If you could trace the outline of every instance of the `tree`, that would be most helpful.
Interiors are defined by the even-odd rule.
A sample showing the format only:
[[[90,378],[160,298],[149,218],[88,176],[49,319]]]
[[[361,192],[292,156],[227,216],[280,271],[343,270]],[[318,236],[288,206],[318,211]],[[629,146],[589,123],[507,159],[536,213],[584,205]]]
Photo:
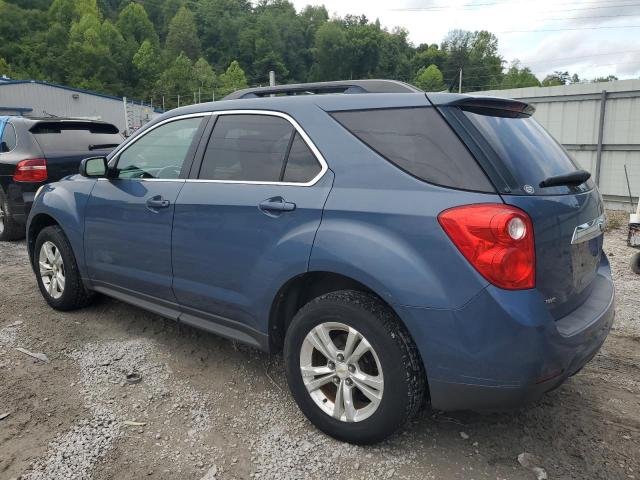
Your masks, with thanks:
[[[215,73],[212,67],[202,56],[193,66],[193,76],[196,84],[200,90],[209,92],[213,91],[217,81]]]
[[[150,20],[143,6],[137,3],[129,3],[125,8],[120,11],[116,25],[124,39],[129,43],[135,45],[136,51],[146,39],[154,44],[159,44],[158,36],[156,32],[153,24]]]
[[[12,71],[9,65],[4,58],[0,57],[0,77],[4,77],[5,76],[9,78],[13,77],[12,76]]]
[[[190,99],[197,88],[194,81],[192,66],[192,62],[184,53],[180,53],[169,66],[162,72],[156,85],[159,95],[165,96],[165,107],[172,108],[178,105],[177,99],[178,95],[184,98],[181,104],[183,105]]]
[[[240,66],[238,62],[234,60],[223,74],[220,75],[219,80],[219,87],[216,92],[218,96],[223,97],[234,91],[248,87],[245,73]]]
[[[590,81],[593,83],[606,82],[616,81],[619,80],[617,76],[613,75],[609,75],[605,77],[597,77]]]
[[[570,82],[570,76],[568,72],[554,71],[553,73],[548,75],[544,78],[542,82],[542,86],[546,87],[551,86],[556,86],[565,85]]]
[[[139,48],[133,57],[132,62],[136,70],[136,75],[139,80],[138,84],[145,97],[152,96],[154,84],[162,66],[158,61],[160,54],[158,47],[149,40],[145,40]]]
[[[427,92],[440,91],[446,89],[442,73],[437,66],[432,64],[427,67],[424,67],[419,70],[415,78],[414,83],[417,87]]]
[[[178,11],[169,24],[169,28],[166,43],[166,49],[168,54],[172,57],[176,57],[183,53],[192,60],[199,58],[201,46],[197,31],[193,13],[187,7],[183,6]]]
[[[331,21],[324,24],[317,30],[314,42],[313,55],[315,61],[312,73],[312,80],[340,80],[346,77],[344,65],[347,48],[347,40],[345,32],[342,26],[337,21]]]
[[[536,86],[541,86],[540,82],[528,67],[520,67],[520,63],[518,60],[514,60],[504,76],[501,83],[500,88],[505,89],[520,88]]]
[[[49,15],[52,21],[60,23],[68,28],[74,22],[78,22],[84,15],[90,15],[100,19],[100,12],[97,5],[96,0],[54,0],[49,9]]]

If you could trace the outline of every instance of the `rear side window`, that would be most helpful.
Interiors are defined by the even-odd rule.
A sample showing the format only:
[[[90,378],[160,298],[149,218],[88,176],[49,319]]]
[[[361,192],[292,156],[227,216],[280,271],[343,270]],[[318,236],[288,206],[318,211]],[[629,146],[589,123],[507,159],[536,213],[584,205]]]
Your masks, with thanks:
[[[34,136],[44,152],[89,152],[99,150],[111,150],[121,143],[123,139],[115,125],[85,122],[41,122],[32,127],[30,131]]]
[[[321,171],[321,167],[316,158],[299,134],[296,132],[288,157],[284,174],[283,181],[287,182],[302,183],[310,181]]]
[[[205,153],[199,179],[245,182],[276,182],[305,183],[316,177],[321,170],[320,164],[300,135],[289,121],[276,116],[248,114],[219,115]]]
[[[483,171],[459,139],[434,108],[428,107],[406,108],[333,112],[332,116],[353,134],[371,148],[392,163],[413,176],[433,184],[468,190],[491,192],[496,191]]]
[[[492,148],[497,156],[513,176],[521,187],[530,186],[536,194],[565,193],[569,187],[561,187],[539,188],[539,184],[549,177],[571,173],[578,168],[565,150],[537,121],[530,117],[512,118],[464,111],[464,115],[469,119]],[[528,193],[533,191],[527,188]]]
[[[6,123],[2,132],[2,137],[0,140],[0,153],[4,153],[8,152],[12,150],[16,147],[16,133],[14,127],[10,123]]]

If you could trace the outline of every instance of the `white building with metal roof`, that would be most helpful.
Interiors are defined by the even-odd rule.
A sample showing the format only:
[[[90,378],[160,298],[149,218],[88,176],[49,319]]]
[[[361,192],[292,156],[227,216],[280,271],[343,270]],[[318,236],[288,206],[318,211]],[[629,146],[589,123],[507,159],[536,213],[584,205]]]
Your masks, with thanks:
[[[127,101],[123,98],[36,80],[12,80],[5,78],[0,78],[0,115],[17,115],[43,117],[51,116],[96,119],[115,124],[121,132],[131,132],[139,128],[161,112],[151,106],[138,101]]]

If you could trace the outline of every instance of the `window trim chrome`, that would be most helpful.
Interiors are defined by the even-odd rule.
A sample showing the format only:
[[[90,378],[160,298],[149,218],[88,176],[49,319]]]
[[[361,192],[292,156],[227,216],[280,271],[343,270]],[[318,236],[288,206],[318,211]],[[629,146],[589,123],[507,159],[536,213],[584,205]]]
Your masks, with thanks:
[[[237,180],[196,179],[187,179],[186,183],[209,183],[232,184],[257,185],[267,185],[290,186],[309,187],[315,185],[325,174],[328,169],[328,164],[319,150],[303,128],[299,124],[294,118],[287,114],[282,112],[270,110],[240,109],[224,110],[210,112],[212,116],[236,115],[259,115],[280,117],[289,122],[300,136],[312,153],[321,167],[320,171],[317,175],[307,182],[261,181]]]
[[[230,115],[258,115],[273,116],[282,118],[289,122],[301,137],[320,165],[321,169],[319,173],[308,182],[287,182],[228,180],[200,179],[139,179],[131,178],[125,180],[142,181],[183,181],[189,183],[213,183],[230,184],[296,186],[307,187],[312,186],[319,182],[329,168],[327,163],[322,154],[308,135],[295,119],[286,113],[272,110],[241,109],[225,110],[201,112],[176,116],[168,118],[150,127],[142,132],[130,141],[122,144],[114,150],[108,164],[110,169],[116,166],[122,153],[131,146],[150,132],[161,126],[174,121],[190,118],[198,117]]]
[[[212,116],[212,112],[199,112],[197,113],[181,115],[168,118],[153,125],[134,137],[129,142],[125,142],[114,149],[111,155],[112,155],[108,163],[108,167],[112,168],[116,167],[122,153],[136,143],[147,134],[159,127],[171,122],[191,118]],[[131,180],[167,180],[171,181],[178,180],[185,180],[183,179],[128,179]]]

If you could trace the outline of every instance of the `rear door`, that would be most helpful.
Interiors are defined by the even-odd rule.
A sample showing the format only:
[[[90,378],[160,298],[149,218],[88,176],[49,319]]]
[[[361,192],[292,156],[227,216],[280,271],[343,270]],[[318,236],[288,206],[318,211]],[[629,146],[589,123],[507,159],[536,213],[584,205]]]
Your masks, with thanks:
[[[56,181],[68,175],[76,174],[81,160],[88,157],[106,155],[123,141],[123,137],[114,125],[100,122],[74,121],[42,121],[35,124],[30,131],[41,149],[47,162],[48,181]]]
[[[457,115],[476,139],[478,144],[489,157],[507,185],[499,186],[504,202],[526,211],[533,221],[536,247],[536,284],[551,312],[557,318],[565,315],[581,304],[591,292],[590,287],[597,274],[602,254],[604,218],[604,211],[601,197],[593,181],[589,180],[579,185],[561,185],[543,188],[540,183],[549,178],[574,172],[579,168],[562,146],[528,114],[489,108],[463,107]]]
[[[219,112],[212,132],[204,147],[201,166],[196,165],[180,194],[176,206],[173,233],[173,287],[176,297],[186,314],[182,318],[189,323],[189,315],[221,323],[230,320],[234,329],[246,327],[256,330],[264,330],[264,317],[278,289],[291,277],[306,271],[313,240],[321,219],[322,209],[332,184],[332,174],[327,168],[321,155],[294,120],[283,114],[272,112],[235,113]]]
[[[90,277],[96,287],[114,289],[124,293],[152,297],[171,303],[175,303],[171,285],[171,232],[176,200],[183,185],[206,121],[206,115],[195,115],[169,120],[141,134],[117,153],[110,163],[112,171],[110,178],[97,181],[87,205],[85,215],[85,252]]]

